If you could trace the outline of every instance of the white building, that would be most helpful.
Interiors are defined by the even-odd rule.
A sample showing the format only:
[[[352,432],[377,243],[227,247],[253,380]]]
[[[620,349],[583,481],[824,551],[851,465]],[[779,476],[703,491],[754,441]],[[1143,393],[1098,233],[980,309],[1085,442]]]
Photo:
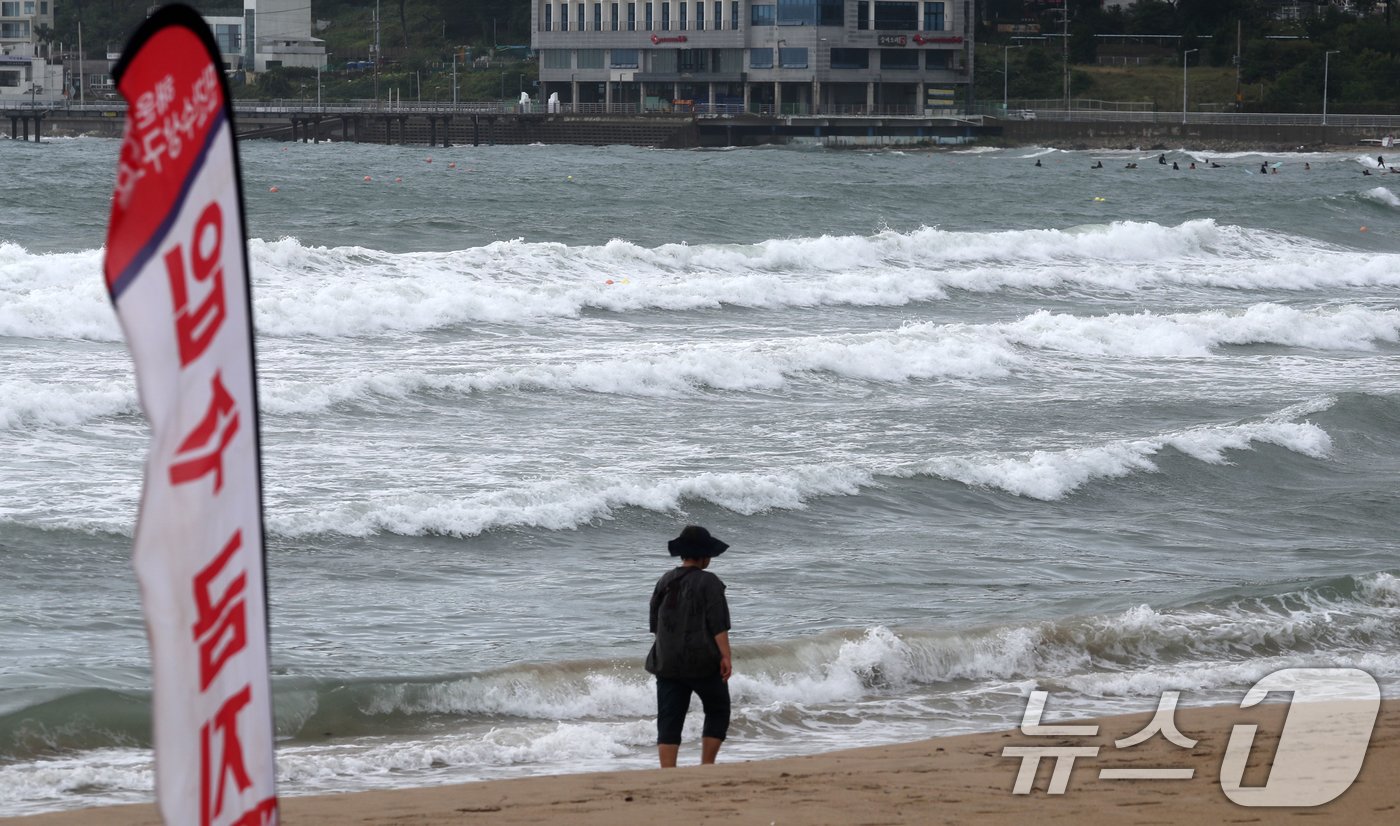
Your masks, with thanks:
[[[326,61],[325,42],[312,36],[311,4],[306,0],[244,0],[244,24],[238,35],[242,42],[243,68],[257,72],[283,67],[324,68]]]
[[[54,0],[0,0],[0,105],[22,102],[49,103],[62,99],[64,90],[62,66],[49,62],[49,44],[42,40],[43,32],[52,29],[54,21]]]
[[[532,45],[540,57],[540,97],[557,92],[562,102],[646,110],[672,108],[773,113],[937,113],[958,111],[969,103],[972,79],[975,2],[905,0],[532,0]]]

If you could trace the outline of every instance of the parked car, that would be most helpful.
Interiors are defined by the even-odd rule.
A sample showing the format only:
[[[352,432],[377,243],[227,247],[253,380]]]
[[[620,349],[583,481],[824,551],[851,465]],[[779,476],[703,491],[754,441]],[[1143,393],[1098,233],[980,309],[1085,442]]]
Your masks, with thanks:
[[[1037,116],[1035,111],[1026,109],[1022,109],[1017,111],[1014,116],[1015,119],[1022,120],[1036,120]]]

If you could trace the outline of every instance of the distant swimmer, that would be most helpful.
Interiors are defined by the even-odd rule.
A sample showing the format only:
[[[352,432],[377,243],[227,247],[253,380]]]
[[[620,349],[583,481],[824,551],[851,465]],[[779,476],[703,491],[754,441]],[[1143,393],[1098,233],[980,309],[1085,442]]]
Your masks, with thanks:
[[[1037,167],[1042,167],[1043,165],[1040,159],[1037,159],[1034,165]]]
[[[1370,176],[1371,174],[1370,170],[1368,169],[1363,169],[1362,174],[1366,176]]]
[[[1191,170],[1196,170],[1196,166],[1195,162],[1191,162],[1189,166],[1190,171]]]
[[[1172,161],[1172,169],[1175,170],[1179,171],[1179,167],[1178,163],[1174,161],[1173,163]]]
[[[1265,163],[1261,163],[1260,174],[1268,174],[1269,170],[1267,162],[1263,162]]]
[[[1095,165],[1090,168],[1092,169],[1100,169],[1104,168],[1102,161],[1097,161]]]
[[[1138,164],[1134,162],[1130,162],[1125,165],[1125,169],[1138,169]]]
[[[1164,166],[1167,162],[1164,154],[1160,154],[1158,159],[1158,163]]]
[[[1209,166],[1212,168],[1222,168],[1221,165],[1213,162],[1210,162]]]
[[[1305,163],[1304,167],[1305,171],[1310,171],[1311,167],[1310,168],[1310,163],[1306,162]]]

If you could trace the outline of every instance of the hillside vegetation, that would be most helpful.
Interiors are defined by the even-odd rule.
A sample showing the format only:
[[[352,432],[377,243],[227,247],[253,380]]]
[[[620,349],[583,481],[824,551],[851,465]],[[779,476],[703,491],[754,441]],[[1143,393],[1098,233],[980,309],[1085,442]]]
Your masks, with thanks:
[[[1141,0],[1127,9],[1102,10],[1096,0],[1068,0],[1072,97],[1114,101],[1152,102],[1161,111],[1181,108],[1181,50],[1196,49],[1190,57],[1190,101],[1192,109],[1314,113],[1321,108],[1325,53],[1330,51],[1328,86],[1330,112],[1400,113],[1400,35],[1385,13],[1381,2],[1352,2],[1350,12],[1333,5],[1303,21],[1277,21],[1264,0]],[[376,86],[381,98],[395,91],[403,100],[448,101],[453,97],[452,70],[456,54],[458,100],[510,99],[535,88],[536,63],[521,58],[529,41],[529,0],[381,0],[380,39],[383,61]],[[1052,41],[1014,43],[992,25],[978,25],[976,96],[980,102],[1000,101],[1003,87],[1003,45],[1021,45],[1006,53],[1008,96],[1019,99],[1059,99],[1063,97],[1062,49]],[[376,92],[374,73],[345,69],[346,64],[371,58],[374,0],[310,0],[313,18],[331,56],[321,79],[322,100],[373,98]],[[89,57],[118,50],[140,22],[152,0],[64,0],[58,4],[53,40],[75,45],[80,18]],[[316,98],[316,72],[292,69],[263,73],[254,84],[236,89],[238,96]],[[1183,38],[1147,51],[1143,64],[1124,67],[1099,66],[1099,59],[1120,36],[1179,32]],[[1022,21],[1040,5],[1013,0],[985,0],[988,13]],[[241,14],[241,1],[189,0],[204,13]],[[1236,95],[1235,45],[1237,31],[1242,39],[1239,99]],[[1057,10],[1038,19],[1044,31],[1059,29]]]

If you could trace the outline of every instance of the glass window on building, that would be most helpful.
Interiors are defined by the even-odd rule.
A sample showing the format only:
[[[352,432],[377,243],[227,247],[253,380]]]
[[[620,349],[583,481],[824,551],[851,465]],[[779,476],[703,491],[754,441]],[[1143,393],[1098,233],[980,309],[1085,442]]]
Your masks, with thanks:
[[[627,31],[636,31],[636,2],[629,2],[627,8]]]
[[[924,24],[923,29],[926,31],[941,31],[945,30],[945,2],[924,2]]]
[[[13,88],[21,85],[22,72],[16,71],[0,71],[0,88]]]
[[[740,48],[716,49],[714,68],[715,72],[730,74],[737,74],[744,71],[745,50]]]
[[[870,27],[870,5],[869,0],[860,0],[857,4],[857,30],[868,30]]]
[[[945,70],[953,67],[952,60],[952,52],[944,50],[935,50],[926,52],[926,68],[933,70]]]
[[[740,10],[741,6],[739,0],[732,0],[731,5],[731,21],[730,26],[731,30],[739,30],[740,26],[741,14]]]
[[[604,53],[602,49],[581,49],[576,52],[577,66],[580,69],[602,69],[604,65]]]
[[[571,68],[571,51],[560,49],[551,49],[547,50],[542,50],[542,67],[550,69],[567,69]]]
[[[216,24],[213,28],[214,37],[222,54],[236,54],[242,52],[241,35],[241,26],[233,24]]]
[[[815,25],[816,17],[816,0],[777,0],[776,7],[776,14],[777,24],[782,26],[803,25]]]
[[[750,22],[752,26],[774,26],[776,21],[775,14],[775,6],[768,4],[754,4],[750,6],[751,14],[751,18]]]
[[[808,49],[804,47],[785,47],[779,49],[779,63],[781,68],[807,68],[808,64]]]
[[[810,25],[837,26],[844,26],[844,0],[777,0],[777,24],[783,26],[806,26]]]
[[[40,15],[47,15],[49,12],[49,3],[45,0],[41,0],[40,5]]]
[[[651,50],[646,53],[647,66],[645,70],[654,73],[675,74],[678,70],[678,59],[679,51],[671,49]]]
[[[24,14],[31,15],[35,13],[35,0],[25,0],[24,5]]]
[[[686,49],[678,52],[678,70],[682,73],[706,73],[710,72],[709,50],[699,49]]]
[[[19,0],[9,0],[6,2],[0,2],[0,16],[9,17],[16,17],[20,16],[20,4]]]
[[[645,30],[649,31],[653,30],[653,3],[647,2],[645,8]]]
[[[577,6],[577,30],[581,32],[585,31],[586,7],[584,3],[579,3]]]
[[[873,28],[877,30],[908,31],[918,31],[918,5],[914,2],[891,2],[887,0],[875,0]]]
[[[639,65],[639,50],[635,49],[612,49],[610,52],[610,64],[611,68],[637,68]]]
[[[684,31],[687,29],[688,16],[687,3],[683,0],[678,3],[679,21],[678,19],[679,30]]]
[[[830,52],[831,69],[869,69],[869,53],[867,49],[851,48],[832,48]]]
[[[593,27],[594,31],[603,31],[602,18],[602,3],[595,3],[593,7],[594,11],[593,20]]]
[[[661,31],[670,31],[671,15],[670,13],[671,7],[669,0],[663,0],[661,7]]]
[[[705,28],[705,9],[703,0],[698,0],[695,3],[695,27],[697,31],[703,31]]]
[[[749,51],[749,62],[750,68],[759,69],[772,69],[774,64],[772,48],[767,47],[760,48],[751,48]]]
[[[713,26],[715,30],[721,30],[723,17],[723,0],[714,0],[713,11]]]
[[[891,70],[902,71],[906,70],[915,71],[919,69],[919,51],[912,49],[880,49],[881,70]]]
[[[553,31],[553,5],[548,3],[544,4],[543,31]]]
[[[611,31],[618,31],[620,27],[619,12],[620,7],[618,3],[611,3]]]
[[[560,4],[560,31],[569,31],[569,23],[568,4]]]
[[[30,25],[28,21],[0,23],[0,38],[27,39],[30,35]]]

